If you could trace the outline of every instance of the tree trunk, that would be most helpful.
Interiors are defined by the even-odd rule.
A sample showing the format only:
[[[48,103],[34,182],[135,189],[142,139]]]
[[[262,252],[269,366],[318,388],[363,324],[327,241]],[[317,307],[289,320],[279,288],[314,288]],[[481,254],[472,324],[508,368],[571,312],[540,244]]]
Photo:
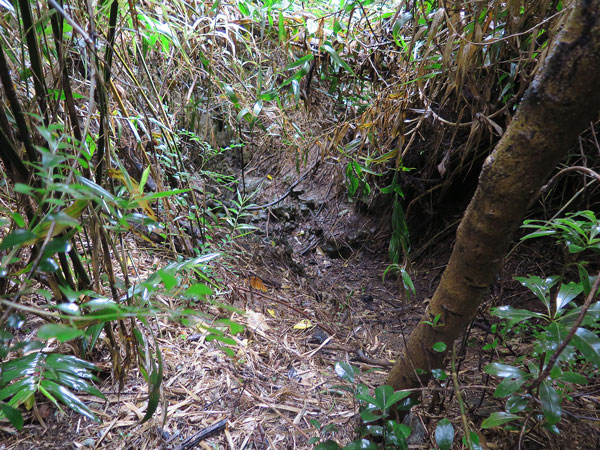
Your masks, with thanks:
[[[442,368],[447,351],[451,350],[454,341],[463,333],[478,309],[482,296],[490,285],[502,262],[513,235],[542,185],[558,162],[576,142],[577,136],[597,118],[600,105],[600,3],[596,0],[576,0],[564,29],[552,45],[548,57],[526,92],[516,115],[500,141],[483,166],[477,189],[458,228],[456,241],[450,260],[439,285],[420,323],[409,337],[406,349],[388,375],[387,383],[397,390],[418,387],[427,383],[432,369]],[[432,351],[432,346],[437,342],[444,342],[448,349],[443,352]],[[439,315],[436,327],[424,322],[432,322]],[[414,369],[423,369],[422,373],[418,376]]]

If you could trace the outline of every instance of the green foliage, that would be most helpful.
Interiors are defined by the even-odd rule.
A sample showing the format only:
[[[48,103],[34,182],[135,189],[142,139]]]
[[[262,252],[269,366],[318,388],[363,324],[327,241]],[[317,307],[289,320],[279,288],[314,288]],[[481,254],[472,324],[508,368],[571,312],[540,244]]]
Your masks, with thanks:
[[[319,431],[319,436],[309,439],[309,445],[315,445],[316,450],[341,449],[349,450],[360,449],[408,449],[407,439],[411,433],[411,429],[407,425],[401,424],[392,419],[392,413],[396,410],[409,410],[414,404],[413,399],[409,397],[411,393],[407,391],[394,391],[391,386],[380,386],[375,389],[374,395],[370,395],[368,387],[359,381],[360,373],[359,369],[345,362],[339,362],[335,364],[335,373],[350,385],[333,386],[332,388],[351,393],[361,406],[360,413],[362,424],[359,430],[360,438],[342,447],[334,440],[327,437],[338,429],[332,424],[325,426],[313,418],[310,423]]]
[[[45,353],[39,350],[26,356],[14,358],[6,362],[0,363],[0,402],[5,402],[0,413],[0,419],[7,417],[15,427],[21,429],[23,422],[20,412],[16,408],[23,404],[30,408],[34,402],[34,396],[38,391],[47,398],[60,409],[59,402],[90,419],[98,421],[96,416],[73,391],[86,393],[104,399],[104,395],[89,382],[98,380],[92,372],[98,369],[95,365],[75,357],[56,353]],[[15,349],[2,346],[1,351],[5,354]]]
[[[484,367],[485,372],[501,379],[494,393],[495,397],[506,398],[505,410],[492,413],[482,424],[482,428],[491,428],[518,421],[526,425],[525,419],[540,408],[534,399],[538,399],[545,427],[554,433],[560,433],[557,425],[563,415],[563,402],[569,399],[569,393],[578,385],[587,384],[587,377],[600,367],[600,302],[591,302],[600,291],[592,292],[596,279],[588,274],[585,261],[567,258],[567,266],[563,272],[567,275],[572,265],[576,268],[579,276],[577,281],[568,281],[564,275],[543,278],[533,275],[517,278],[542,304],[543,312],[504,306],[492,309],[492,314],[502,320],[501,337],[504,342],[511,338],[528,342],[533,339],[529,352],[510,364],[495,362]],[[584,255],[586,251],[598,252],[600,223],[591,211],[582,211],[563,218],[545,222],[527,220],[523,227],[535,230],[522,239],[552,237],[561,244],[567,255],[574,254]],[[586,300],[583,305],[577,305],[576,300],[583,296]]]

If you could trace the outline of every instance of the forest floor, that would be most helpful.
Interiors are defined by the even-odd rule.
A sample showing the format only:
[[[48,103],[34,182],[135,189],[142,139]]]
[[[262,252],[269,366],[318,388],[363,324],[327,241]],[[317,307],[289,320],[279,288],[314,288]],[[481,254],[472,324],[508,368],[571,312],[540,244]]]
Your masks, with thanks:
[[[307,176],[298,183],[299,175],[291,164],[277,178],[289,180],[284,184],[270,183],[268,169],[258,167],[245,180],[248,189],[262,185],[256,204],[286,197],[269,208],[255,211],[254,223],[260,230],[238,241],[218,271],[223,284],[225,301],[245,312],[231,317],[248,328],[239,336],[235,359],[229,357],[197,330],[162,323],[158,334],[164,362],[163,401],[154,418],[140,426],[147,399],[146,385],[140,374],[132,370],[121,392],[108,376],[100,388],[107,396],[106,403],[92,397],[85,399],[103,423],[93,423],[67,409],[64,413],[43,400],[37,404],[22,432],[16,435],[3,428],[0,450],[33,449],[219,449],[305,449],[317,432],[308,420],[315,419],[324,425],[335,424],[338,430],[327,435],[343,444],[356,437],[358,405],[351,395],[335,386],[347,384],[336,375],[335,362],[347,362],[360,369],[359,380],[372,388],[383,383],[391,362],[402,349],[404,340],[417,324],[440,279],[452,247],[455,228],[439,223],[437,238],[414,248],[419,257],[412,264],[411,271],[417,294],[406,299],[393,276],[383,277],[387,262],[388,219],[385,213],[362,215],[348,199],[337,167],[324,161],[316,165],[316,156],[304,166]],[[486,315],[480,314],[458,348],[458,374],[470,421],[477,424],[491,412],[503,409],[503,402],[491,398],[494,386],[481,369],[492,357],[481,348],[493,339]],[[439,384],[435,396],[428,395],[410,417],[413,434],[409,443],[411,448],[436,448],[432,435],[439,418],[448,417],[458,430],[462,428],[461,416],[452,399],[455,392],[445,384]],[[540,247],[522,246],[512,253],[489,295],[482,311],[496,304],[528,302],[530,297],[512,277],[528,273],[539,260]],[[598,446],[596,422],[579,421],[567,444],[554,439],[556,448],[592,449]],[[519,433],[492,432],[480,437],[486,448],[517,448]],[[544,448],[550,437],[539,429],[524,436],[523,448]],[[150,267],[162,256],[140,249],[133,255]],[[575,425],[568,419],[559,425],[566,429]],[[597,410],[579,414],[597,417]],[[107,355],[105,368],[111,368]]]

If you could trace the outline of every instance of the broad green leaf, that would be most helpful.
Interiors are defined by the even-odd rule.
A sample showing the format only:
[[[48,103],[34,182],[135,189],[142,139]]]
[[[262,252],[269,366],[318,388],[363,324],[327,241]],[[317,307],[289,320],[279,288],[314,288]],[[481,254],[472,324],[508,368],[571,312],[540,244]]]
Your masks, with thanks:
[[[4,386],[14,380],[21,377],[33,375],[36,371],[39,363],[44,357],[44,353],[38,352],[40,353],[35,353],[22,357],[16,358],[0,364],[0,386]],[[4,398],[0,394],[0,401]]]
[[[95,379],[94,375],[90,372],[98,370],[97,365],[71,355],[66,355],[57,353],[47,354],[45,363],[47,366],[64,371],[83,378],[91,379]]]
[[[309,422],[315,429],[320,430],[321,428],[321,423],[316,419],[313,418],[309,419]]]
[[[47,379],[45,379],[40,382],[40,387],[42,387],[60,401],[74,411],[99,423],[99,420],[89,408],[74,394],[67,388]]]
[[[489,374],[504,378],[510,377],[511,378],[522,378],[527,377],[528,374],[522,370],[516,367],[505,364],[499,363],[492,363],[484,366],[484,371]]]
[[[406,450],[408,447],[407,440],[406,440],[411,433],[410,427],[404,424],[399,424],[398,422],[391,420],[387,420],[385,423],[386,443],[393,445],[395,449]]]
[[[361,409],[360,415],[364,422],[367,423],[373,422],[378,420],[385,416],[381,415],[383,414],[376,414],[373,412],[378,410],[374,407],[370,408],[366,408],[362,410]]]
[[[564,326],[570,328],[575,322],[581,311],[582,306],[576,307],[578,308],[571,309],[562,316],[557,320]],[[600,301],[595,303],[591,304],[585,316],[583,323],[584,325],[593,324],[595,321],[600,320]]]
[[[201,283],[191,285],[186,291],[185,294],[187,297],[202,298],[208,295],[212,295],[213,293],[212,289],[206,285]]]
[[[323,442],[316,445],[315,450],[338,450],[342,448],[335,442],[336,441],[331,440],[328,440]]]
[[[223,318],[218,320],[217,319],[217,323],[222,323],[226,324],[229,328],[229,330],[232,335],[236,335],[244,331],[245,330],[245,326],[234,321],[230,319]]]
[[[521,282],[521,284],[529,289],[543,302],[546,307],[549,307],[550,301],[550,290],[559,280],[559,276],[554,276],[548,277],[544,279],[538,276],[530,276],[528,277],[514,277],[517,281]]]
[[[539,393],[542,404],[542,410],[547,421],[551,425],[558,423],[560,421],[562,412],[560,396],[552,386],[550,381],[547,380],[542,382],[539,388]]]
[[[454,428],[450,421],[446,418],[444,418],[438,422],[435,431],[435,436],[436,442],[438,446],[441,450],[449,450],[453,442],[454,438]]]
[[[372,396],[367,393],[362,392],[358,392],[355,394],[355,398],[360,401],[362,401],[366,403],[371,406],[375,407],[381,410],[383,410],[383,409],[379,404],[378,400],[376,399]]]
[[[509,328],[516,324],[534,317],[537,318],[543,318],[544,314],[527,310],[521,309],[516,309],[509,306],[503,306],[496,308],[492,308],[491,313],[494,316],[504,319],[509,320]]]
[[[55,306],[55,308],[62,312],[66,314],[73,315],[80,315],[80,311],[79,307],[76,303],[70,302],[63,302],[65,303],[60,303]]]
[[[71,243],[67,240],[62,238],[57,238],[50,241],[44,250],[44,254],[48,256],[52,255],[56,253],[66,253],[70,251],[72,247]]]
[[[526,397],[518,395],[512,395],[507,399],[505,408],[507,412],[512,413],[517,413],[525,410],[530,400]]]
[[[383,426],[377,425],[368,425],[365,427],[367,435],[379,437],[383,436]]]
[[[23,427],[24,421],[22,416],[20,412],[16,409],[3,402],[0,402],[0,419],[2,419],[2,416],[6,417],[10,422],[17,430],[21,430]]]
[[[447,346],[444,342],[437,342],[433,344],[432,349],[437,352],[440,353],[444,352],[446,350]]]
[[[393,387],[386,385],[378,386],[375,391],[375,397],[379,404],[381,410],[386,411],[399,401],[409,396],[411,392],[405,391],[400,391],[394,392]]]
[[[349,363],[345,362],[336,362],[334,368],[336,374],[341,378],[351,383],[354,383],[355,377],[359,372],[359,369],[350,365]]]
[[[354,441],[344,447],[344,450],[377,450],[378,446],[374,443],[366,439],[359,439],[361,440]]]
[[[509,396],[515,392],[525,383],[526,379],[523,377],[514,378],[506,377],[499,383],[494,393],[494,397],[501,398]]]
[[[583,286],[579,283],[571,282],[567,284],[561,284],[559,292],[556,299],[556,310],[558,311],[568,304],[583,291]]]
[[[18,394],[22,397],[28,398],[27,397],[34,394],[36,390],[36,384],[37,382],[35,377],[28,376],[22,379],[15,383],[10,384],[2,389],[0,391],[0,401],[13,397],[12,398],[9,403],[9,404],[13,406],[17,406],[22,403],[15,400],[16,394]]]
[[[44,378],[65,386],[76,391],[81,391],[103,399],[107,398],[98,389],[80,377],[74,376],[72,374],[55,370],[57,371],[48,371],[44,374]]]
[[[432,372],[432,376],[436,379],[440,381],[443,381],[447,379],[447,375],[445,371],[442,369],[434,369],[430,372]]]
[[[485,429],[499,426],[514,420],[520,419],[520,416],[506,412],[494,412],[486,419],[485,419],[481,425],[481,428]]]
[[[86,333],[82,330],[65,325],[61,324],[47,324],[40,327],[37,334],[40,339],[46,339],[55,338],[62,342],[66,342],[72,340],[85,334]]]
[[[592,285],[592,282],[590,278],[589,274],[584,266],[580,263],[578,264],[577,265],[581,284],[583,288],[584,295],[586,295],[586,296],[590,293]]]
[[[40,272],[48,273],[52,273],[56,272],[59,268],[58,264],[56,262],[53,258],[42,258],[39,264],[38,269]]]
[[[564,382],[572,383],[577,384],[584,385],[588,383],[588,381],[586,377],[578,373],[574,372],[563,372],[557,379]]]
[[[27,243],[31,243],[36,240],[36,235],[32,232],[28,230],[20,229],[22,230],[17,230],[5,236],[0,245],[0,251],[13,248],[23,246],[21,245]]]
[[[600,368],[600,339],[598,335],[584,328],[579,327],[577,330],[573,338],[573,342],[577,349],[583,354],[586,359],[596,365],[597,368]]]
[[[179,280],[170,272],[165,271],[160,269],[157,273],[158,276],[161,280],[164,285],[166,290],[169,291],[179,284]]]

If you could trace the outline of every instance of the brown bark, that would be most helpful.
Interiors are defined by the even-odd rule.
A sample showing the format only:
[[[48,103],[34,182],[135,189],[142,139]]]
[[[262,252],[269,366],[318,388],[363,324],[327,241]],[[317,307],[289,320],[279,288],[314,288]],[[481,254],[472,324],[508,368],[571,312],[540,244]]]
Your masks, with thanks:
[[[430,370],[443,367],[445,352],[439,353],[431,350],[435,342],[444,342],[450,351],[454,342],[464,331],[476,312],[484,292],[490,286],[507,250],[514,232],[519,226],[528,208],[552,170],[575,142],[579,134],[597,117],[600,106],[600,3],[596,0],[577,0],[565,27],[552,45],[549,55],[528,89],[516,115],[500,141],[483,166],[476,192],[467,209],[457,232],[456,242],[450,260],[439,285],[421,322],[409,337],[406,349],[388,375],[387,383],[397,389],[415,388],[428,381]],[[437,314],[440,318],[436,327],[423,322],[432,321]],[[420,377],[415,374],[415,367],[425,371]]]

